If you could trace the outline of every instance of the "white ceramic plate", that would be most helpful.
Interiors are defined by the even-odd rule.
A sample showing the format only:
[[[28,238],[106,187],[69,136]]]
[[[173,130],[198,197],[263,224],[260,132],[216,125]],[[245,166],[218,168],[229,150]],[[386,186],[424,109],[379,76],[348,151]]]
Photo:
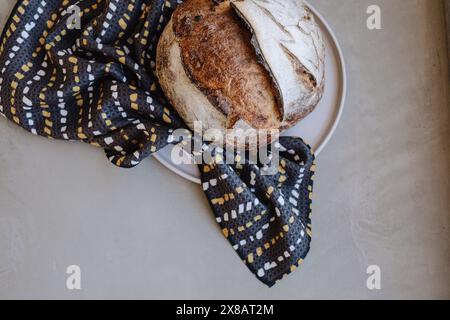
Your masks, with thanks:
[[[328,24],[325,20],[311,5],[307,4],[315,16],[317,22],[322,31],[324,37],[326,53],[325,86],[325,91],[323,97],[317,107],[308,117],[304,119],[295,126],[283,133],[283,136],[298,136],[304,139],[312,147],[315,152],[316,156],[321,152],[333,134],[339,122],[344,106],[346,91],[346,76],[344,59],[338,42],[333,32]],[[170,170],[183,177],[195,183],[200,184],[200,173],[197,165],[175,165],[171,160],[171,155],[173,148],[178,148],[175,146],[168,146],[154,155],[154,157]]]

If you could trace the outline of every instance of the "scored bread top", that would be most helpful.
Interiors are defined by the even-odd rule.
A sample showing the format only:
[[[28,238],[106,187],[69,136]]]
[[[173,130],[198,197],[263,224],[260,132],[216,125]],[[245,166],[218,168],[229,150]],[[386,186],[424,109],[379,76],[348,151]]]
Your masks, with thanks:
[[[219,3],[209,0],[190,0],[185,2],[176,9],[173,16],[173,30],[181,50],[181,58],[187,74],[196,86],[207,97],[211,104],[227,116],[226,128],[233,128],[237,121],[243,120],[255,129],[279,129],[282,119],[282,113],[279,101],[279,94],[270,74],[259,61],[255,49],[251,44],[252,34],[231,7],[229,1]]]
[[[325,47],[320,29],[313,15],[305,4],[303,0],[238,0],[230,2],[236,13],[245,23],[253,34],[252,43],[265,66],[270,72],[280,93],[283,116],[282,128],[290,127],[308,115],[316,106],[323,95],[325,71]]]
[[[204,131],[210,129],[232,129],[238,136],[241,129],[278,129],[282,131],[290,128],[314,110],[323,95],[325,80],[325,48],[319,25],[315,22],[315,18],[302,0],[226,0],[222,1],[206,0],[185,0],[176,10],[163,32],[158,43],[156,65],[155,71],[162,89],[168,99],[185,121],[189,128],[193,129],[195,123],[202,123]]]

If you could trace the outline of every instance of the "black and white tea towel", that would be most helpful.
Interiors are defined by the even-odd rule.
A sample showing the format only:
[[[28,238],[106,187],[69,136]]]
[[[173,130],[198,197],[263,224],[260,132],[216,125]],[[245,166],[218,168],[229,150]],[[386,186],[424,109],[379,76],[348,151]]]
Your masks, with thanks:
[[[139,164],[142,160],[173,142],[174,129],[185,128],[184,123],[165,99],[154,75],[156,48],[158,39],[173,10],[181,1],[167,0],[19,0],[4,29],[0,42],[0,114],[33,134],[55,139],[79,140],[104,149],[109,160],[119,167],[130,168]],[[245,264],[261,281],[270,286],[298,267],[308,253],[311,239],[311,199],[315,166],[313,152],[300,138],[288,137],[279,139],[280,161],[277,174],[269,176],[261,174],[259,166],[247,164],[241,166],[221,164],[201,164],[203,188],[222,231]],[[81,21],[71,21],[78,11]]]

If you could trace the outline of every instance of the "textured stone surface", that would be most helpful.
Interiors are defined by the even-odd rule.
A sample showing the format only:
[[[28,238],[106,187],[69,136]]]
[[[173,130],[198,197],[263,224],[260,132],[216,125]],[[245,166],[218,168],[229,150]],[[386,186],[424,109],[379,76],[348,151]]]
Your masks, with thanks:
[[[174,175],[151,158],[134,170],[118,169],[109,164],[101,151],[81,143],[65,143],[32,136],[4,119],[0,118],[0,298],[248,298],[252,299],[271,298],[450,298],[449,166],[450,154],[448,67],[443,1],[433,0],[331,0],[311,1],[329,21],[340,40],[347,62],[349,86],[345,113],[336,134],[319,158],[313,218],[313,247],[302,268],[270,290],[250,275],[220,232],[200,188]],[[366,27],[366,7],[375,2],[382,8],[383,30],[369,31]],[[373,292],[366,289],[366,267],[372,264],[380,265],[382,272],[382,290]],[[82,291],[66,290],[66,266],[78,264],[82,270]],[[0,18],[3,23],[14,3],[10,0],[0,0]],[[169,194],[177,194],[176,202]]]

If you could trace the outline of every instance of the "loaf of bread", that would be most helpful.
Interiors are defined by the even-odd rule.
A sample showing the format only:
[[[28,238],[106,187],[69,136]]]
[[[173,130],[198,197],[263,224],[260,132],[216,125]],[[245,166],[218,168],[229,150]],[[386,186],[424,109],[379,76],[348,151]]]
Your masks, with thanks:
[[[204,130],[212,129],[277,129],[284,130],[292,126],[312,112],[322,97],[324,86],[325,49],[321,34],[312,14],[301,0],[239,0],[233,1],[187,0],[177,8],[162,35],[158,43],[156,73],[163,91],[173,106],[192,130],[195,121],[201,121]]]

